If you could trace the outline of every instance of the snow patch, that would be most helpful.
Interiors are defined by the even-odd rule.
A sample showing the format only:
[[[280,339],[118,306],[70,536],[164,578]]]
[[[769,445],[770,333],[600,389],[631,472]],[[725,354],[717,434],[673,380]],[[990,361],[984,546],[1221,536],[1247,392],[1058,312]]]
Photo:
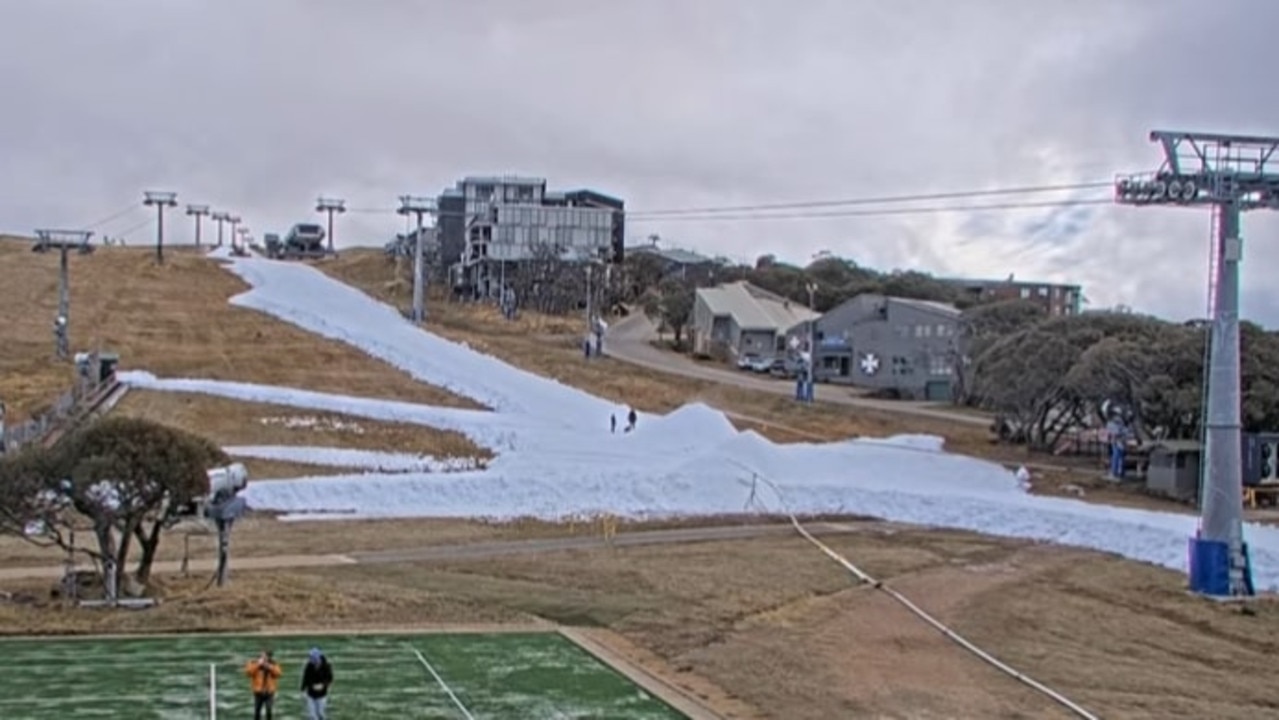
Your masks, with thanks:
[[[243,457],[342,468],[353,468],[384,473],[403,473],[407,472],[440,473],[471,471],[484,468],[484,462],[476,458],[437,458],[433,456],[339,448],[302,446],[228,446],[222,449],[230,456]]]
[[[350,432],[361,436],[365,433],[365,429],[357,423],[347,422],[334,418],[326,418],[314,416],[273,416],[259,418],[258,423],[265,425],[277,425],[292,429],[309,429],[317,431],[328,430]]]

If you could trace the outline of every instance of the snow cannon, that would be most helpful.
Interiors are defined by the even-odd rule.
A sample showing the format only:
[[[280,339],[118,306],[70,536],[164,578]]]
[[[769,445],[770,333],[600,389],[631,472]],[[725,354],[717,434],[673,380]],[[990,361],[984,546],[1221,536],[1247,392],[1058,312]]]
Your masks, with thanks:
[[[234,463],[228,466],[209,469],[207,473],[209,482],[207,496],[212,500],[233,496],[247,487],[248,475],[246,467],[241,463]]]
[[[207,471],[208,481],[207,494],[197,500],[199,510],[195,513],[219,522],[230,522],[242,516],[247,510],[246,500],[238,494],[248,486],[248,471],[242,463],[234,463],[224,467],[213,468]]]

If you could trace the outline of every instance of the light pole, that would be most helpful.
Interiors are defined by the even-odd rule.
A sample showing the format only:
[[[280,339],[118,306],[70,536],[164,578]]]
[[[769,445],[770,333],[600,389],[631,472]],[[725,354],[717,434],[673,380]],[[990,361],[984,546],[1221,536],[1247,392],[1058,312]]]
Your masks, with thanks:
[[[230,216],[227,212],[221,211],[211,213],[210,219],[216,222],[218,230],[217,241],[217,247],[221,247],[223,243],[223,229],[224,223],[228,221]]]
[[[156,259],[157,263],[163,263],[164,212],[166,208],[177,206],[176,193],[157,191],[144,191],[144,205],[157,207],[158,220],[157,229]]]
[[[405,195],[398,197],[401,203],[397,213],[405,216],[416,215],[416,236],[414,246],[414,279],[413,283],[412,318],[413,322],[421,324],[425,319],[424,297],[425,293],[424,242],[424,228],[423,219],[425,215],[434,213],[436,208],[434,200],[429,198]]]
[[[247,251],[247,244],[250,233],[250,227],[241,224],[236,230],[236,234],[239,238],[239,247],[241,251]]]
[[[1166,157],[1156,173],[1117,178],[1115,187],[1117,203],[1137,206],[1168,205],[1211,208],[1217,213],[1216,242],[1210,265],[1211,326],[1204,421],[1204,449],[1201,470],[1201,522],[1196,536],[1191,539],[1190,589],[1209,596],[1253,595],[1250,566],[1242,525],[1243,458],[1239,326],[1239,266],[1242,256],[1240,222],[1243,211],[1260,209],[1279,210],[1279,138],[1165,131],[1152,131],[1150,141],[1159,142]]]
[[[814,401],[815,385],[816,343],[816,326],[817,318],[813,317],[808,321],[807,358],[804,364],[805,385],[804,392],[804,400],[810,403]],[[815,313],[815,296],[818,286],[815,282],[807,282],[806,287],[809,300],[808,305],[810,312]]]
[[[346,212],[344,200],[331,198],[321,197],[317,199],[316,211],[319,212],[327,213],[327,222],[328,250],[330,254],[334,253],[333,217],[335,213],[340,214]]]
[[[84,256],[94,251],[89,239],[94,235],[91,231],[69,230],[35,229],[37,239],[32,251],[41,253],[56,249],[60,253],[58,310],[54,324],[55,346],[56,358],[64,360],[70,358],[68,331],[69,333],[69,251],[74,249]]]
[[[202,218],[209,215],[210,210],[208,205],[194,205],[188,204],[186,208],[186,215],[194,217],[195,225],[195,245],[198,249],[201,245],[201,230]]]

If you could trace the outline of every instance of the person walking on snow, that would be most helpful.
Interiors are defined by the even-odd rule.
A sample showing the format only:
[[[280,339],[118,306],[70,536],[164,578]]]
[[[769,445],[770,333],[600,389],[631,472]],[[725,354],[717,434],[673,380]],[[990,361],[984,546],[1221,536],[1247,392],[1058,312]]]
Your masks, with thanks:
[[[627,417],[628,423],[624,431],[629,432],[635,429],[637,420],[637,414],[634,408],[630,407]]]
[[[249,662],[245,665],[244,672],[249,679],[251,688],[254,698],[254,720],[263,720],[263,711],[265,708],[265,720],[273,720],[273,706],[278,687],[278,681],[282,673],[282,668],[273,660],[273,652],[265,648],[258,658]]]
[[[312,648],[302,674],[301,689],[304,695],[304,701],[309,720],[326,720],[327,695],[333,680],[332,667],[327,659],[318,648]]]
[[[617,423],[615,414],[610,414],[610,432],[615,434],[616,430]]]

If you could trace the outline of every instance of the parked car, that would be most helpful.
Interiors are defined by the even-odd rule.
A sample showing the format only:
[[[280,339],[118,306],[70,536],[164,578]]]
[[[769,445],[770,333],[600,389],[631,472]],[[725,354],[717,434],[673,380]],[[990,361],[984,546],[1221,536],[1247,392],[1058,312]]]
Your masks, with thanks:
[[[750,369],[757,373],[768,373],[775,359],[768,357],[757,357],[750,363]]]
[[[753,369],[754,366],[760,359],[758,355],[753,353],[746,353],[738,357],[736,365],[739,370],[748,370]]]
[[[770,375],[780,378],[788,379],[797,377],[801,368],[801,364],[798,360],[791,358],[776,358],[770,366],[769,371]]]

